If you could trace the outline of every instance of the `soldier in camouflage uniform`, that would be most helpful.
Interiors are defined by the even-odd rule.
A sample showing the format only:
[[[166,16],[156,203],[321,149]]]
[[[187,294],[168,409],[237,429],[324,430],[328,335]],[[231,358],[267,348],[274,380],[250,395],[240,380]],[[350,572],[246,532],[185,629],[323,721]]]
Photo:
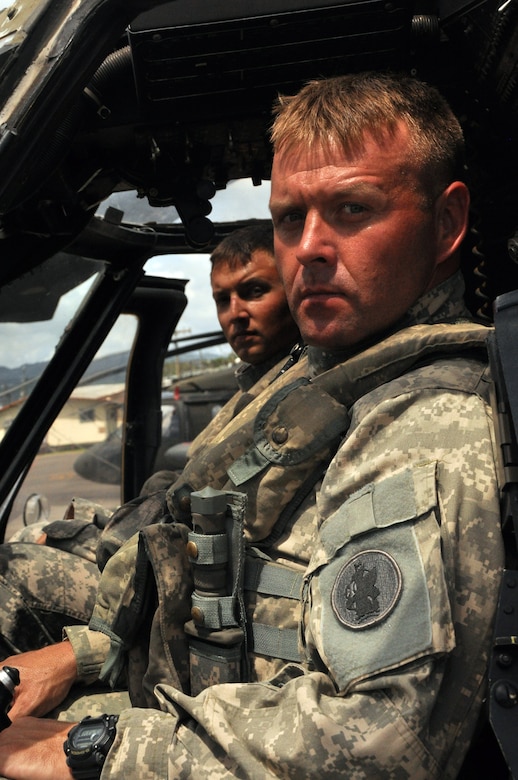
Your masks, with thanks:
[[[462,137],[459,125],[436,91],[407,78],[359,74],[307,84],[295,98],[281,99],[273,129],[272,213],[276,235],[276,255],[292,310],[309,347],[294,367],[252,394],[251,402],[199,451],[166,495],[173,522],[152,524],[127,543],[105,566],[90,627],[69,627],[65,642],[10,660],[20,668],[21,682],[12,712],[13,725],[0,735],[0,771],[14,780],[71,778],[61,747],[71,724],[21,715],[42,715],[64,699],[73,683],[128,677],[132,707],[122,710],[100,776],[106,778],[371,778],[411,780],[455,778],[473,734],[485,692],[486,666],[503,558],[499,522],[499,501],[485,354],[487,329],[471,322],[464,304],[458,250],[466,230],[469,195],[460,178]]]
[[[23,529],[6,544],[0,545],[0,658],[59,641],[64,625],[88,623],[93,609],[100,573],[109,557],[138,530],[166,512],[165,491],[178,475],[165,470],[152,476],[143,487],[140,497],[120,508],[110,520],[108,509],[80,498],[73,499],[62,520],[39,523]],[[236,230],[218,244],[211,256],[211,283],[219,321],[226,339],[242,362],[237,371],[239,390],[211,423],[210,431],[214,432],[225,425],[235,412],[236,405],[243,407],[248,399],[247,391],[277,364],[284,365],[287,355],[301,336],[290,313],[274,259],[272,224],[259,223]],[[206,443],[208,432],[204,431],[192,444],[193,452]]]

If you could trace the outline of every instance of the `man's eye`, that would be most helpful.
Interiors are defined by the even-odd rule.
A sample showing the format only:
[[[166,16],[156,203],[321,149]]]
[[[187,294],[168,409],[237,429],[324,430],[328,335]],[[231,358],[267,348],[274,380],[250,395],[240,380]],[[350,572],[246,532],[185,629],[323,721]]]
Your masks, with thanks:
[[[216,296],[218,297],[214,297],[215,304],[217,308],[221,308],[229,304],[229,297],[225,296]]]
[[[260,285],[257,285],[252,288],[251,293],[251,294],[254,298],[258,298],[263,296],[268,290],[269,289],[264,286]]]
[[[303,219],[303,215],[299,212],[293,212],[288,214],[284,217],[284,221],[291,223],[292,222],[297,222]]]
[[[361,214],[367,211],[366,207],[358,203],[344,203],[341,207],[342,211],[348,214],[355,215]]]
[[[245,290],[242,291],[241,297],[245,300],[257,299],[262,297],[270,289],[267,286],[258,284],[248,286]]]
[[[304,219],[302,212],[288,212],[281,215],[276,219],[274,223],[276,227],[280,228],[284,227],[288,227],[301,221]]]

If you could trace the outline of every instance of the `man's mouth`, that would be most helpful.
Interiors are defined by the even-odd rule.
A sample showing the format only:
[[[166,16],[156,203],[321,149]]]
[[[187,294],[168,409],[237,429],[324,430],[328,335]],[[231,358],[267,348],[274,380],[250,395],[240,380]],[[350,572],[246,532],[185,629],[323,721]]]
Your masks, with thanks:
[[[241,332],[234,334],[231,339],[233,343],[244,341],[247,341],[254,338],[256,334],[250,331]]]
[[[300,301],[323,298],[339,297],[343,297],[343,292],[334,288],[321,287],[320,286],[311,288],[307,287],[300,290],[297,297]]]

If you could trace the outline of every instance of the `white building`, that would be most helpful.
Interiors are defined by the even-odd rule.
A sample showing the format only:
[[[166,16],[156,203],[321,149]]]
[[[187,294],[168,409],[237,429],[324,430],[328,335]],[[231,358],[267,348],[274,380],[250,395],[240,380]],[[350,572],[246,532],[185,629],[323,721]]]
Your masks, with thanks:
[[[115,384],[100,384],[79,386],[74,390],[50,429],[44,443],[52,449],[61,449],[87,446],[104,440],[122,424],[125,384],[120,382]],[[23,404],[23,398],[0,409],[0,440]]]

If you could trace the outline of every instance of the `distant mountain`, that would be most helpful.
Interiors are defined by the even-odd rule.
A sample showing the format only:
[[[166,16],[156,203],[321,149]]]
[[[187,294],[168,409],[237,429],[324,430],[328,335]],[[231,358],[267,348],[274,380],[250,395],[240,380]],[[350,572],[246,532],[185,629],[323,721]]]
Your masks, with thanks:
[[[35,382],[42,372],[46,364],[45,362],[37,362],[39,363],[27,364],[14,368],[8,368],[0,365],[0,407],[4,406],[27,394],[27,390],[31,389]]]
[[[15,401],[29,393],[46,366],[44,361],[31,364],[27,364],[14,368],[0,367],[0,408]],[[95,359],[85,373],[80,384],[100,384],[124,382],[130,351],[124,351]],[[217,352],[207,349],[203,352],[205,361],[219,356]],[[187,362],[192,360],[192,354],[187,353],[179,356],[179,362]],[[197,350],[194,343],[193,351]]]
[[[82,383],[84,383],[84,379],[90,379],[91,383],[106,383],[106,378],[96,378],[96,374],[106,372],[111,382],[123,381],[129,355],[129,351],[114,354],[94,360],[85,373]],[[41,375],[46,365],[45,361],[32,364],[26,364],[11,369],[0,365],[0,390],[7,390],[27,383],[31,384]]]
[[[45,368],[46,362],[37,362],[39,363],[27,364],[14,368],[0,367],[0,407],[5,406],[29,394],[37,380]],[[129,351],[110,355],[96,359],[89,367],[80,383],[98,384],[124,382]]]
[[[129,359],[129,351],[111,354],[94,360],[85,373],[80,384],[98,384],[124,382],[125,378],[127,364]]]

